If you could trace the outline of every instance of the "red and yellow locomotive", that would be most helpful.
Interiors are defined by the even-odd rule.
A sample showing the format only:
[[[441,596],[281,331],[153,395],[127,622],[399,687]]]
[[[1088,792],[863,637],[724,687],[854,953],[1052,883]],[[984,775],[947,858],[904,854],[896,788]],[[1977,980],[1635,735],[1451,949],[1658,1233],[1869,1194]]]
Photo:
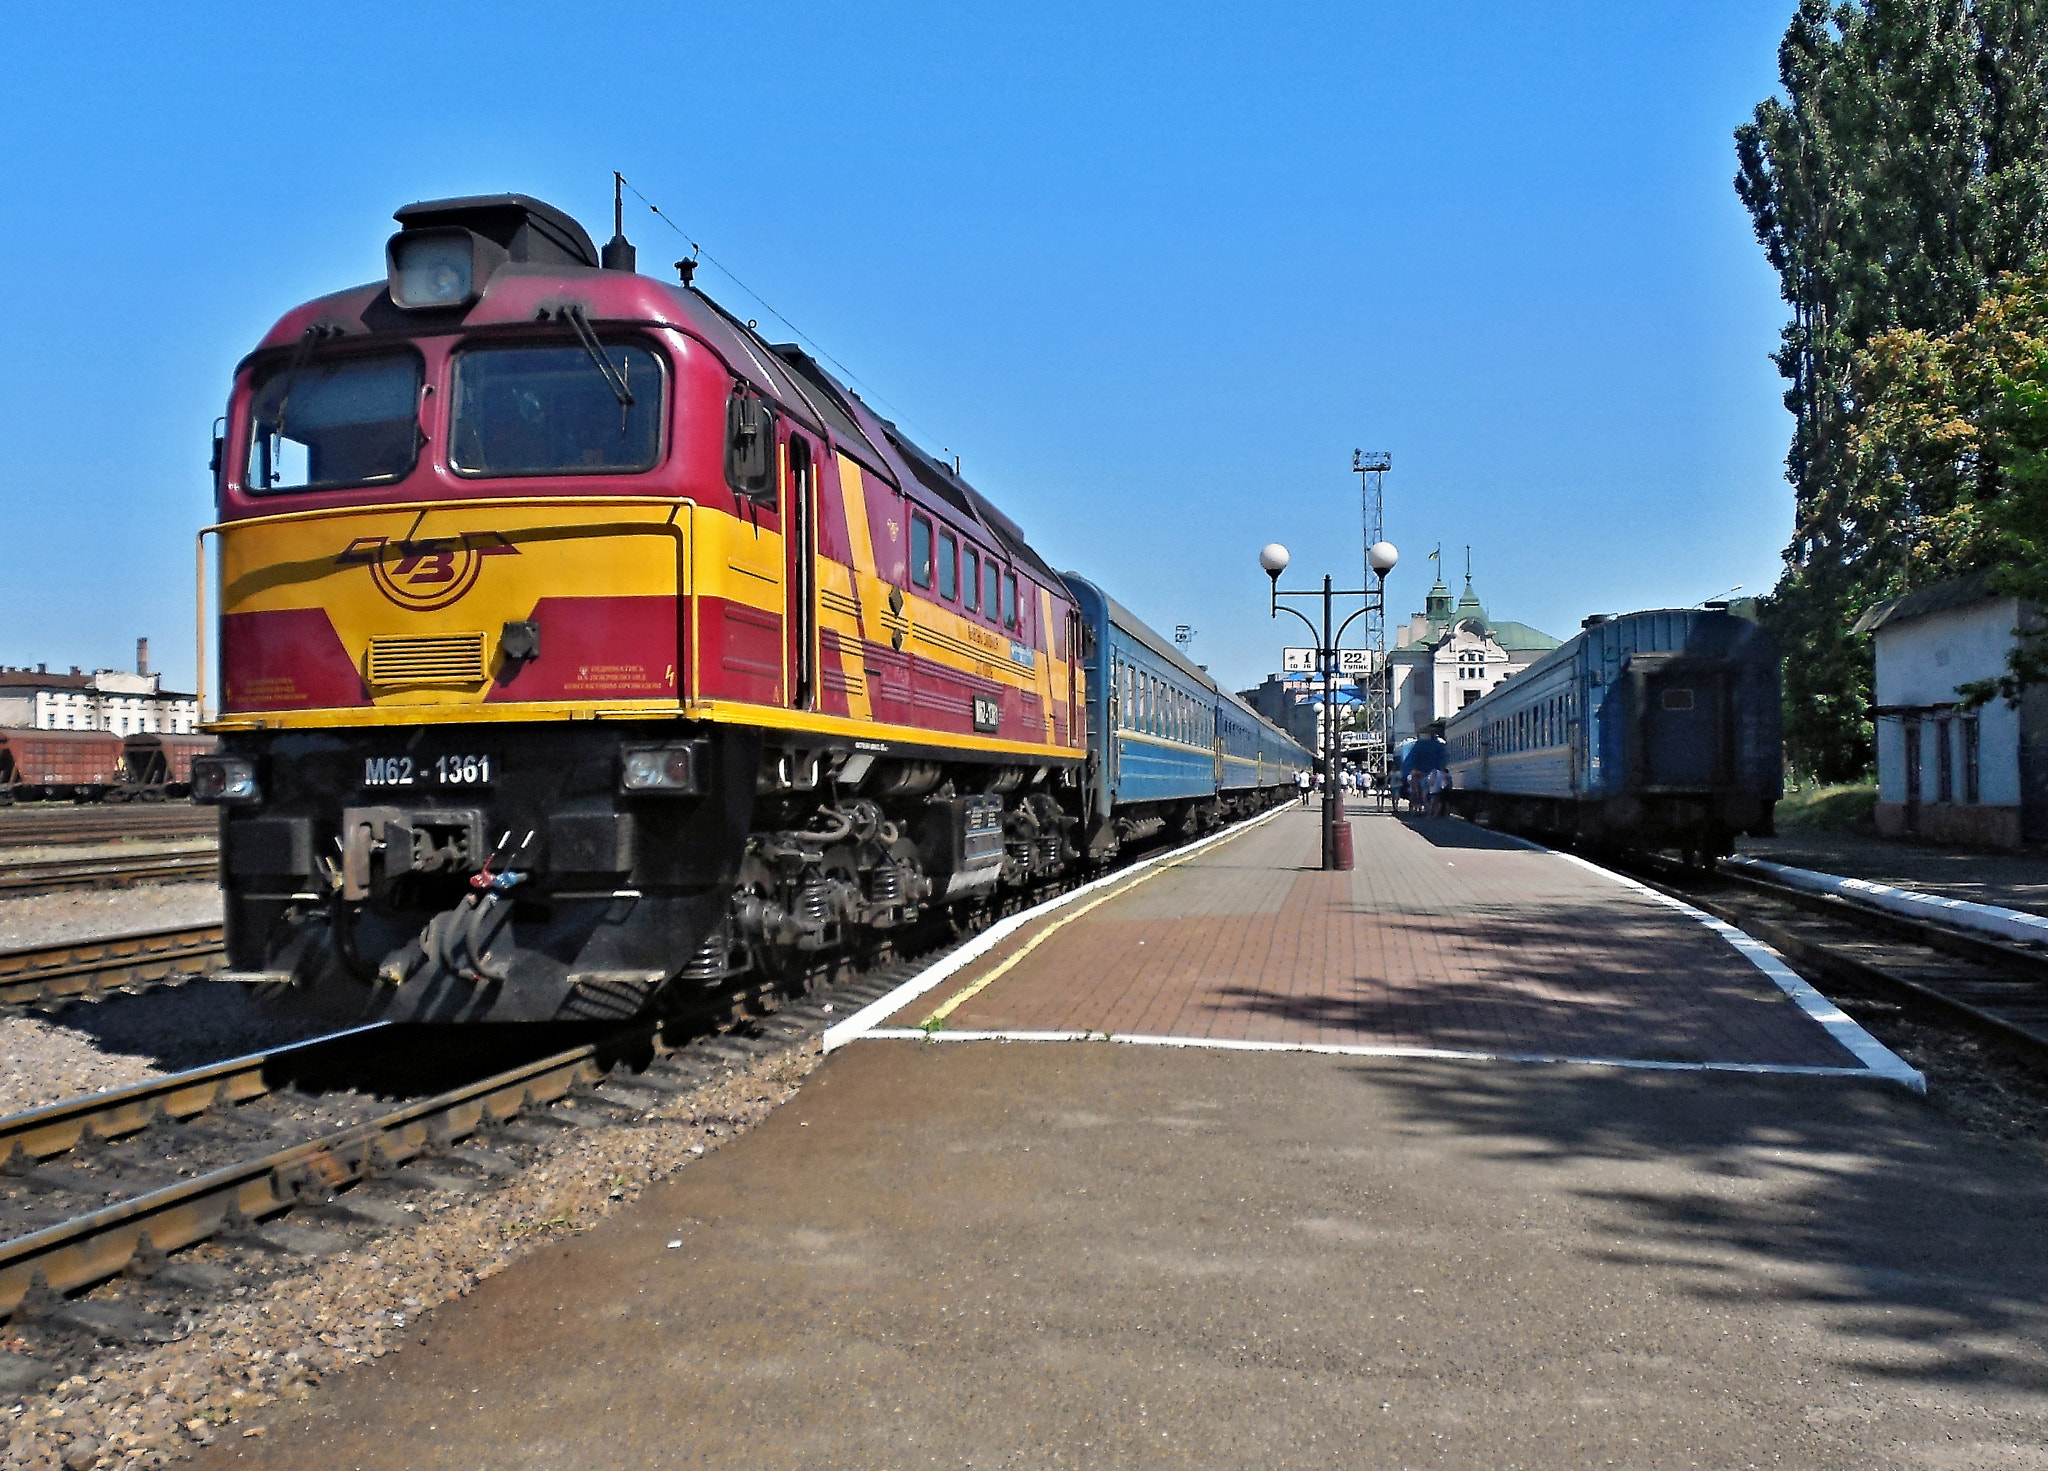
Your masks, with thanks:
[[[291,983],[331,1012],[399,1019],[522,1020],[617,1017],[726,988],[735,976],[1035,882],[1077,861],[1086,742],[1080,622],[1065,588],[1010,521],[795,348],[772,346],[697,290],[635,274],[622,237],[599,253],[577,222],[535,199],[508,195],[415,204],[398,212],[384,279],[294,309],[239,368],[217,452],[217,541],[221,752],[194,771],[198,796],[221,804],[229,964],[238,979]]]

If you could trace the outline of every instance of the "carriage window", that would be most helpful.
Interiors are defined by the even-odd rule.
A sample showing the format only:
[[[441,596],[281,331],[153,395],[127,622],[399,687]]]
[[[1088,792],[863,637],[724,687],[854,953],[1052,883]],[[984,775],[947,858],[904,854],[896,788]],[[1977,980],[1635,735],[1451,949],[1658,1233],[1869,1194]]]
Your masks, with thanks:
[[[969,611],[979,611],[981,605],[980,594],[980,555],[973,547],[963,547],[962,603]]]
[[[255,382],[251,405],[251,440],[245,481],[252,493],[276,492],[397,480],[414,467],[419,440],[417,411],[422,377],[421,361],[410,352],[325,361],[280,363]]]
[[[912,516],[911,521],[911,577],[914,585],[929,589],[932,585],[932,526],[929,520],[921,516]]]
[[[517,475],[639,472],[651,469],[659,457],[664,389],[660,358],[646,346],[601,344],[605,367],[582,345],[468,348],[456,358],[450,425],[450,462],[459,473],[470,475]]]
[[[1015,573],[1007,573],[1003,575],[1001,586],[1001,605],[1002,621],[1005,627],[1014,630],[1018,625],[1017,594],[1017,579]]]
[[[952,533],[942,532],[939,537],[938,556],[938,590],[941,596],[948,600],[958,600],[958,544]]]

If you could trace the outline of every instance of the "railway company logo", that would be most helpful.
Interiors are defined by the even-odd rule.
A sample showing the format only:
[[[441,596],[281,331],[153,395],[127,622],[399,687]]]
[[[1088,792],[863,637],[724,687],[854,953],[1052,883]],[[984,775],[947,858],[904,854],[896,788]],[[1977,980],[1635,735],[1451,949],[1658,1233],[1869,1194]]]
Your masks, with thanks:
[[[377,589],[387,600],[408,611],[423,612],[447,608],[464,597],[479,580],[484,558],[520,554],[507,537],[496,531],[465,532],[453,538],[414,538],[357,537],[336,558],[337,566],[365,565]]]

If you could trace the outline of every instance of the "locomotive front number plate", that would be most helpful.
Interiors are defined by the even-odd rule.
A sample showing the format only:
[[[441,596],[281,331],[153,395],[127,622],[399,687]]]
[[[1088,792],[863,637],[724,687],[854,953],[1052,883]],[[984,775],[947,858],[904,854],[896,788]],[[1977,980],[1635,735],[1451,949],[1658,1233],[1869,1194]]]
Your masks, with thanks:
[[[491,756],[470,754],[416,759],[408,756],[366,757],[363,781],[365,787],[475,788],[489,785],[492,781],[493,763]]]

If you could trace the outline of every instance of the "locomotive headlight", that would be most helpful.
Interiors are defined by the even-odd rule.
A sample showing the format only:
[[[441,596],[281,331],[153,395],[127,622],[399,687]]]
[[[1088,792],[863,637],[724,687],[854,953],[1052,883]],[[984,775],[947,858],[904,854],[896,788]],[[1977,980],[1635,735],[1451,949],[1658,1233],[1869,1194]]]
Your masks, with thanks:
[[[701,793],[708,749],[706,742],[692,741],[649,745],[630,745],[623,748],[620,788],[626,794],[664,795],[688,795]]]
[[[191,795],[195,802],[207,804],[246,804],[261,801],[255,762],[250,758],[227,755],[195,756],[191,769]]]
[[[466,230],[402,233],[392,241],[390,251],[390,291],[395,304],[410,309],[455,307],[469,300],[473,293],[474,264],[472,238]]]

